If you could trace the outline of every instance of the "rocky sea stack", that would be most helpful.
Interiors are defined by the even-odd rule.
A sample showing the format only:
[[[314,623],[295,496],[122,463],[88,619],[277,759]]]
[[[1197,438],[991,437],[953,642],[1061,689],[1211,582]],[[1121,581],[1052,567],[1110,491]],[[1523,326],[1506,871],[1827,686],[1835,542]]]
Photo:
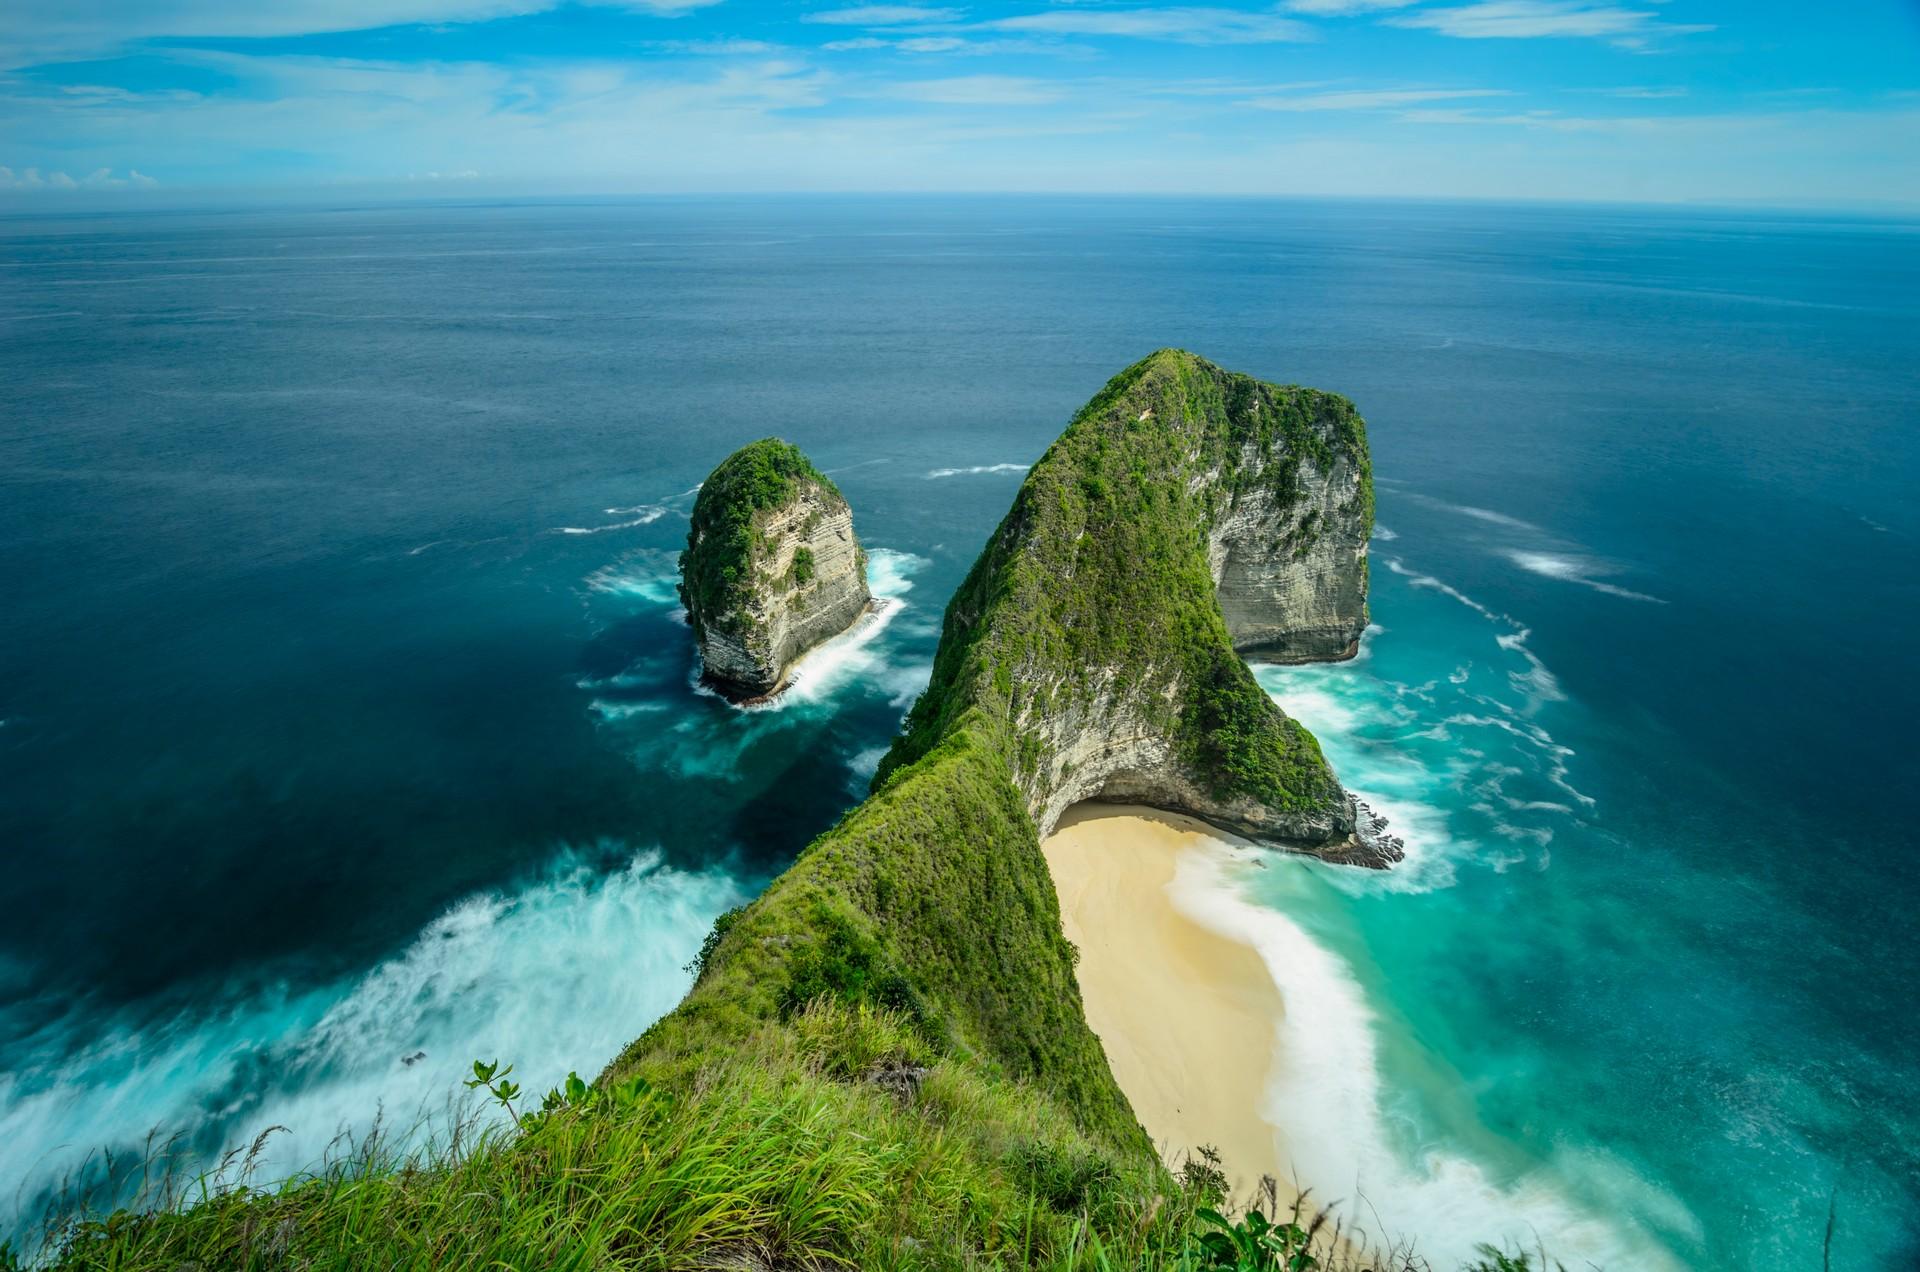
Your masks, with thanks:
[[[1388,866],[1401,852],[1340,786],[1311,734],[1276,707],[1242,660],[1296,662],[1350,658],[1365,627],[1373,493],[1364,425],[1351,403],[1334,394],[1232,374],[1186,351],[1162,350],[1114,378],[1035,465],[1010,511],[949,606],[933,678],[880,771],[880,787],[953,735],[977,711],[1002,735],[1009,774],[1042,838],[1075,803],[1091,799],[1144,804],[1189,815],[1249,838],[1352,864]]]
[[[772,695],[785,687],[792,665],[814,647],[848,629],[871,609],[864,552],[854,534],[850,507],[835,486],[794,445],[769,437],[736,450],[713,471],[702,486],[692,513],[687,547],[681,558],[681,594],[702,657],[706,682],[732,700],[745,701]]]

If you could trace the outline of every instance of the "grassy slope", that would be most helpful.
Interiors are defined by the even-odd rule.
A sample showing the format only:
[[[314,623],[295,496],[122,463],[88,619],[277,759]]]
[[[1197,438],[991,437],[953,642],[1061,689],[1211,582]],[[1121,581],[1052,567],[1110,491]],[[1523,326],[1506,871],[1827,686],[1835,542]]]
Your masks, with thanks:
[[[1016,671],[1122,654],[1145,673],[1172,660],[1204,675],[1166,720],[1226,784],[1283,800],[1318,800],[1338,791],[1310,735],[1274,710],[1231,650],[1205,568],[1204,533],[1218,503],[1188,493],[1198,468],[1223,468],[1233,484],[1241,445],[1324,446],[1308,421],[1330,411],[1364,463],[1358,419],[1340,398],[1256,384],[1183,353],[1161,352],[1118,375],[1049,450],[950,606],[933,680],[866,801],[815,842],[760,898],[723,922],[689,997],[610,1064],[597,1087],[640,1091],[621,1104],[564,1105],[540,1125],[436,1156],[421,1170],[375,1156],[260,1199],[222,1202],[91,1230],[68,1251],[72,1266],[659,1266],[692,1266],[749,1250],[775,1262],[848,1261],[877,1267],[1084,1266],[1097,1250],[1117,1266],[1165,1263],[1182,1247],[1199,1193],[1162,1172],[1086,1023],[1049,875],[1015,775],[1039,762],[1021,733]],[[870,1079],[909,1064],[924,1069],[916,1099],[903,1103]],[[1294,475],[1289,450],[1261,476],[1283,490]]]

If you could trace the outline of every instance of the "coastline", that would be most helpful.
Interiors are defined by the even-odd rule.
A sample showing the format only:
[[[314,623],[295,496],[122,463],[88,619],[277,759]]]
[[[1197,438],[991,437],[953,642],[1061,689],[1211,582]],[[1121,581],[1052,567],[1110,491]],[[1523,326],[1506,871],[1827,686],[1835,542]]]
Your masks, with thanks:
[[[1135,805],[1084,804],[1068,811],[1042,846],[1059,899],[1064,934],[1081,952],[1077,973],[1088,1023],[1103,1042],[1114,1077],[1169,1167],[1177,1170],[1201,1144],[1218,1149],[1236,1206],[1252,1201],[1264,1174],[1277,1181],[1279,1206],[1291,1206],[1297,1194],[1284,1167],[1283,1130],[1261,1117],[1276,1060],[1284,1003],[1258,950],[1202,924],[1177,906],[1170,890],[1180,859],[1188,853],[1218,851],[1220,832],[1193,818]]]

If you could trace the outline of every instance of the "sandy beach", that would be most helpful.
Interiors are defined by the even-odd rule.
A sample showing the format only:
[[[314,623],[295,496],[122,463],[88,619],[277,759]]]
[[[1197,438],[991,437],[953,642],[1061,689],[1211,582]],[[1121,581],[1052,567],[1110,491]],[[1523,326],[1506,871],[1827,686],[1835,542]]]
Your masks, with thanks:
[[[1279,1180],[1283,1205],[1293,1196],[1277,1129],[1258,1116],[1274,1059],[1283,1001],[1254,948],[1216,933],[1180,911],[1167,891],[1184,853],[1218,851],[1218,833],[1192,819],[1137,806],[1087,804],[1069,811],[1043,847],[1059,895],[1065,934],[1081,951],[1078,975],[1089,1023],[1102,1040],[1116,1079],[1169,1165],[1177,1168],[1198,1145],[1212,1145],[1221,1153],[1235,1199],[1246,1202],[1264,1174]]]

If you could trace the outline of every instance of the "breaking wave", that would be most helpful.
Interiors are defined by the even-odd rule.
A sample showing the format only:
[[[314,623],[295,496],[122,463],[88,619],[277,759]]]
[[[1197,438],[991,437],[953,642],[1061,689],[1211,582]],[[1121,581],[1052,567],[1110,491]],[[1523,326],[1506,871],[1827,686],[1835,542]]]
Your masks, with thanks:
[[[1375,1014],[1347,964],[1281,911],[1246,898],[1245,875],[1224,843],[1218,850],[1183,853],[1168,891],[1173,904],[1191,919],[1258,952],[1285,1004],[1276,1026],[1276,1056],[1260,1115],[1281,1130],[1280,1157],[1321,1202],[1339,1201],[1344,1221],[1382,1244],[1417,1234],[1420,1253],[1435,1266],[1456,1266],[1473,1258],[1480,1242],[1544,1243],[1556,1259],[1577,1266],[1675,1270],[1682,1265],[1641,1235],[1624,1229],[1577,1203],[1542,1169],[1503,1179],[1463,1154],[1427,1143],[1410,1157],[1397,1146],[1394,1124],[1385,1106]]]
[[[316,1165],[342,1131],[365,1133],[382,1116],[388,1129],[425,1135],[460,1095],[461,1076],[475,1058],[511,1061],[529,1089],[542,1090],[578,1067],[585,1077],[680,1000],[691,978],[683,969],[717,915],[749,895],[741,883],[719,868],[690,872],[666,866],[657,850],[632,853],[624,868],[606,874],[596,865],[611,844],[594,853],[563,852],[539,878],[518,889],[471,895],[430,923],[408,947],[357,977],[314,987],[286,981],[248,992],[212,994],[200,1007],[160,1020],[76,1010],[28,1033],[0,1013],[0,1032],[10,1037],[0,1078],[0,1178],[47,1179],[96,1168],[103,1148],[140,1159],[147,1129],[176,1136],[203,1162],[275,1125],[260,1162],[260,1183]],[[32,1219],[39,1198],[7,1195],[0,1232]]]

